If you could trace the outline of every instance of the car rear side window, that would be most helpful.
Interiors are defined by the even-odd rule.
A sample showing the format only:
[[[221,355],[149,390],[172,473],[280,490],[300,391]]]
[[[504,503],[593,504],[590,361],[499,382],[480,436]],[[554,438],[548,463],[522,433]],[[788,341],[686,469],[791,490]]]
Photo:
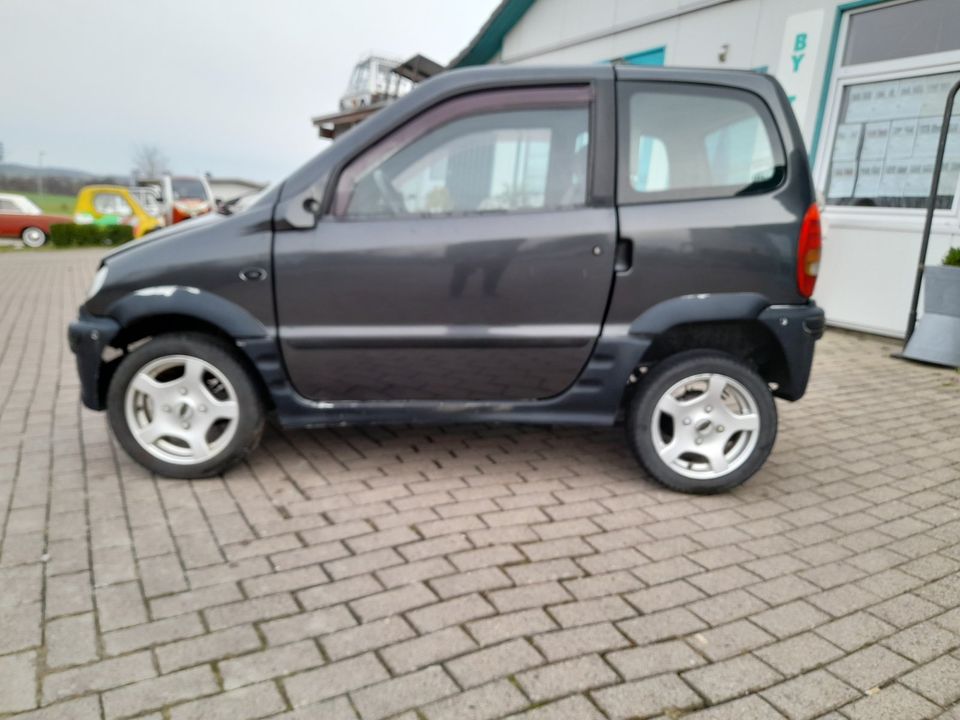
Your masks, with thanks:
[[[620,122],[619,203],[630,203],[731,197],[766,192],[778,186],[785,176],[785,160],[780,138],[768,108],[759,97],[747,91],[694,84],[637,83],[622,83],[619,96]]]

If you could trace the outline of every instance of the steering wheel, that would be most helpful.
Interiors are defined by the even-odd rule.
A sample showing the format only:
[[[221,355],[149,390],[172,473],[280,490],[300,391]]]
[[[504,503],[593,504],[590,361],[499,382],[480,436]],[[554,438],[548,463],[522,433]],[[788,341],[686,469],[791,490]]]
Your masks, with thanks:
[[[372,175],[374,182],[384,201],[394,215],[399,215],[406,214],[406,207],[400,194],[386,178],[381,168],[378,168],[373,171]]]

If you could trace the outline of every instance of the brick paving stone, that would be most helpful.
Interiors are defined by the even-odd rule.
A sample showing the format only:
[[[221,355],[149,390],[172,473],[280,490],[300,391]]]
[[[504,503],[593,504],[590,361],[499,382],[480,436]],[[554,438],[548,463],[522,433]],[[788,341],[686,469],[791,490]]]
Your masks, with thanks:
[[[621,684],[611,688],[594,692],[593,696],[598,705],[614,720],[618,720],[637,717],[648,717],[660,714],[677,715],[678,711],[691,710],[702,706],[703,700],[675,675],[662,675],[662,676]]]
[[[94,660],[98,658],[95,621],[92,612],[68,617],[63,617],[50,621],[46,627],[46,663],[49,668],[56,668],[80,664]]]
[[[94,695],[54,704],[31,712],[20,713],[16,715],[17,720],[97,720],[101,717],[99,699]],[[143,720],[163,720],[160,716],[143,717]],[[0,691],[0,697],[2,697],[2,691]]]
[[[45,704],[69,697],[93,691],[101,691],[154,677],[156,673],[149,652],[136,653],[46,675],[43,680],[43,698]]]
[[[864,692],[883,685],[914,666],[910,661],[880,645],[873,645],[856,652],[830,664],[827,668],[830,672],[852,686]]]
[[[884,640],[883,644],[898,653],[918,663],[924,663],[935,658],[960,646],[960,636],[932,622],[924,622],[901,631]]]
[[[852,720],[923,720],[936,717],[940,714],[940,708],[917,694],[900,685],[890,685],[876,694],[853,703],[843,708],[844,715]]]
[[[802,600],[798,600],[752,616],[750,620],[779,638],[785,638],[814,628],[830,621],[830,617],[821,611]]]
[[[857,613],[817,628],[815,632],[847,652],[851,652],[865,645],[873,643],[894,633],[895,629],[892,625],[865,613]]]
[[[421,713],[429,720],[494,720],[528,706],[528,700],[508,681],[503,680],[478,687],[426,706]]]
[[[19,604],[11,607],[0,607],[0,654],[3,654],[39,646],[42,639],[42,607],[40,603]]]
[[[237,625],[288,615],[296,612],[300,609],[292,596],[286,593],[262,597],[204,609],[203,614],[211,629],[221,629]]]
[[[394,644],[382,650],[380,654],[387,666],[396,674],[401,674],[422,668],[470,651],[476,648],[476,644],[460,626],[454,626]],[[463,686],[468,686],[461,682]]]
[[[784,679],[780,673],[751,655],[740,656],[681,673],[682,678],[694,688],[712,704],[719,704],[744,695],[751,694],[768,687]]]
[[[307,638],[323,636],[356,625],[357,621],[345,605],[332,606],[260,623],[260,629],[270,645],[279,645]]]
[[[618,628],[634,642],[639,645],[673,638],[682,637],[707,628],[707,624],[684,608],[674,608],[617,623]]]
[[[219,662],[219,669],[224,688],[231,689],[273,678],[291,674],[320,665],[324,662],[315,643],[308,641],[301,641],[292,644],[275,647]]]
[[[683,641],[668,641],[661,643],[608,653],[605,658],[625,679],[632,680],[672,672],[677,672],[697,667],[706,663],[705,659]]]
[[[421,632],[428,632],[452,625],[459,624],[482,617],[495,614],[495,608],[480,595],[476,593],[441,602],[409,612],[407,616],[411,623]]]
[[[624,598],[644,614],[650,614],[657,611],[679,606],[704,598],[704,594],[699,590],[685,581],[680,580],[645,589],[628,595]]]
[[[0,657],[0,713],[14,712],[28,710],[36,707],[36,653],[31,651],[17,654],[7,655]]]
[[[357,616],[361,622],[365,622],[401,613],[436,602],[438,598],[426,585],[419,583],[406,585],[355,600],[349,603],[351,609]]]
[[[860,694],[853,688],[823,670],[817,670],[779,684],[761,693],[762,697],[792,720],[808,720],[835,709],[858,698]]]
[[[158,598],[150,601],[151,615],[156,619],[160,619],[215,606],[223,605],[243,598],[242,594],[235,584],[228,583]]]
[[[132,715],[179,701],[212,694],[219,691],[215,676],[209,667],[198,667],[146,680],[105,692],[102,697],[105,716],[107,720]]]
[[[458,687],[440,667],[434,666],[355,691],[350,692],[354,704],[363,720],[378,720],[458,693]]]
[[[763,630],[745,620],[741,620],[730,624],[695,634],[691,641],[692,646],[705,655],[712,661],[718,661],[772,643],[775,638]]]
[[[521,639],[515,639],[501,644],[482,649],[444,663],[447,670],[462,687],[468,688],[484,684],[492,680],[512,675],[544,663],[544,659],[530,643]]]
[[[131,582],[123,584],[100,588],[96,588],[95,595],[100,629],[104,631],[141,624],[147,620],[147,612],[138,583]]]
[[[262,683],[211,697],[174,706],[170,711],[170,720],[253,720],[274,714],[285,709],[287,705],[273,683]]]
[[[960,659],[949,656],[944,656],[927,664],[900,678],[900,682],[912,690],[943,707],[948,707],[960,701]]]
[[[616,621],[635,616],[636,612],[633,608],[618,596],[612,596],[553,606],[549,608],[550,614],[558,621],[561,626],[566,628],[606,621]]]
[[[572,693],[613,684],[619,681],[617,674],[597,655],[586,655],[555,663],[521,673],[516,676],[516,681],[527,695],[535,702],[541,702]]]
[[[383,588],[373,575],[361,575],[300,591],[296,594],[302,604],[308,609],[313,609],[336,604],[381,592]]]
[[[593,704],[582,695],[574,695],[574,696],[543,705],[519,714],[509,716],[509,720],[604,720],[604,717]]]
[[[328,655],[333,659],[339,659],[387,646],[411,638],[416,634],[412,627],[403,618],[393,617],[379,620],[338,631],[324,636],[320,641]]]
[[[552,661],[589,653],[610,651],[628,646],[631,642],[610,623],[600,623],[556,631],[535,636],[534,643],[547,659]]]
[[[843,650],[812,633],[805,633],[754,651],[757,656],[786,676],[793,676],[824,665],[844,655]]]
[[[103,645],[108,654],[115,655],[199,635],[204,632],[204,628],[197,614],[179,616],[109,632],[102,635]]]
[[[377,657],[371,653],[358,656],[337,662],[286,678],[282,682],[290,700],[295,707],[308,706],[365,686],[377,683],[388,678],[389,674]]]
[[[781,720],[784,716],[757,695],[718,705],[683,716],[685,720]],[[843,720],[840,718],[829,718],[825,716],[822,720]]]
[[[511,613],[501,614],[491,618],[466,623],[467,631],[482,645],[490,645],[509,639],[524,636],[530,636],[557,628],[556,624],[542,609],[532,609]]]
[[[155,652],[161,673],[168,673],[191,666],[238,655],[242,653],[260,649],[261,643],[259,636],[251,625],[243,625],[164,645],[156,648]]]
[[[46,601],[45,612],[48,619],[62,615],[71,614],[93,610],[92,580],[89,571],[82,571],[77,573],[54,576],[47,579]]]

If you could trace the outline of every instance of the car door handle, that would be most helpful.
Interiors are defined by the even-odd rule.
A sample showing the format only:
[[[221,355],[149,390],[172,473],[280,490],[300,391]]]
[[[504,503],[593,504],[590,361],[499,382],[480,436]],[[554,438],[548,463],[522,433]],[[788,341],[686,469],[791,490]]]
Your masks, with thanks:
[[[254,267],[242,270],[239,274],[240,279],[244,281],[248,281],[252,282],[264,280],[267,276],[267,271],[261,268]]]
[[[616,272],[624,272],[631,269],[633,261],[633,244],[632,240],[625,238],[618,238],[616,246],[614,268]]]

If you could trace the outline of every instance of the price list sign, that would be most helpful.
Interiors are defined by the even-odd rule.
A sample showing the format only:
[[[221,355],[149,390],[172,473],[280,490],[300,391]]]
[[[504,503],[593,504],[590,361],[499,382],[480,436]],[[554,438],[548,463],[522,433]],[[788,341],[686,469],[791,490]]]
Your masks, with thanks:
[[[950,88],[960,77],[960,72],[849,85],[843,91],[840,121],[836,131],[831,155],[826,195],[829,204],[887,207],[919,208],[924,206],[930,190],[946,98]],[[954,116],[951,120],[938,197],[938,207],[950,207],[960,176],[960,118]]]

